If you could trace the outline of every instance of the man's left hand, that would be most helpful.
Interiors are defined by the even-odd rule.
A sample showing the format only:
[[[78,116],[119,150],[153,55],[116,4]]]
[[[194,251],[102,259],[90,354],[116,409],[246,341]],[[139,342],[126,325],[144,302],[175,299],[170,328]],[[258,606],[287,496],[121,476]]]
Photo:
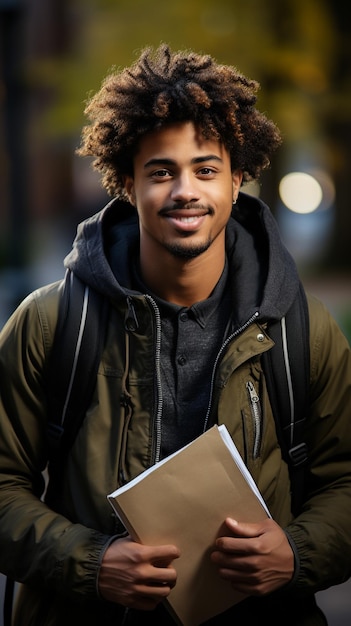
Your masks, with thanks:
[[[213,562],[218,566],[220,576],[224,579],[229,580],[234,588],[241,593],[259,596],[270,593],[286,584],[292,579],[294,571],[294,555],[284,531],[276,522],[269,518],[259,523],[249,523],[237,522],[230,518],[226,518],[225,523],[228,530],[228,536],[222,536],[217,539],[214,551],[211,556]]]

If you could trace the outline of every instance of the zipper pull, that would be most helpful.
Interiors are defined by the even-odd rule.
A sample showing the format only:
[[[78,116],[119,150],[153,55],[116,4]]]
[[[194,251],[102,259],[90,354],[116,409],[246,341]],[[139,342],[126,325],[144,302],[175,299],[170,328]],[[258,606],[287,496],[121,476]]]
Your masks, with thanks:
[[[135,332],[138,328],[139,326],[135,311],[133,300],[129,295],[127,298],[127,303],[128,307],[125,318],[125,327],[128,332]]]
[[[248,391],[251,405],[251,410],[254,426],[253,458],[255,459],[259,456],[261,444],[262,432],[262,420],[260,400],[254,385],[251,380],[246,383],[246,387]]]
[[[257,394],[254,386],[252,382],[250,381],[249,380],[246,384],[246,386],[248,390],[250,396],[250,400],[254,403],[258,403],[259,402],[259,398]]]

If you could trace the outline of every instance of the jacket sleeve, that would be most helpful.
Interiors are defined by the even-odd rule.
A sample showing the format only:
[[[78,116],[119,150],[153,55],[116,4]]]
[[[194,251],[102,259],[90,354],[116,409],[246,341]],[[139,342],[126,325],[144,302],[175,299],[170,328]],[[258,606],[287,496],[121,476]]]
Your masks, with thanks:
[[[111,540],[109,536],[70,521],[50,510],[42,500],[45,484],[44,476],[47,462],[46,427],[45,363],[53,330],[50,326],[56,322],[57,312],[57,289],[53,286],[47,289],[45,298],[53,313],[51,321],[40,310],[40,300],[33,293],[21,304],[2,330],[0,339],[0,570],[14,580],[40,586],[47,585],[67,595],[82,596],[97,594],[96,583],[99,564],[104,551]]]
[[[350,347],[347,340],[332,317],[321,302],[311,297],[309,301],[311,331],[310,335],[311,353],[311,404],[306,426],[306,441],[308,448],[309,458],[306,470],[304,502],[301,512],[286,530],[296,549],[300,568],[296,573],[295,588],[300,594],[315,592],[346,581],[351,575],[351,536],[350,531],[351,509],[351,358]]]

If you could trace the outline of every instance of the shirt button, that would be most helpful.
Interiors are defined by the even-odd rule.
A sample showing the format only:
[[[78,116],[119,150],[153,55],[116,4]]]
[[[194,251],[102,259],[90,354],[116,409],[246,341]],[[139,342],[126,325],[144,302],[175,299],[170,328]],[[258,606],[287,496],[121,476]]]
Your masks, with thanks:
[[[188,315],[186,311],[182,311],[179,315],[179,319],[183,322],[187,321],[188,319]]]
[[[180,355],[177,359],[178,364],[182,366],[186,364],[187,360],[185,356],[184,355]]]
[[[259,342],[263,342],[265,338],[263,333],[258,333],[257,335],[257,339]]]

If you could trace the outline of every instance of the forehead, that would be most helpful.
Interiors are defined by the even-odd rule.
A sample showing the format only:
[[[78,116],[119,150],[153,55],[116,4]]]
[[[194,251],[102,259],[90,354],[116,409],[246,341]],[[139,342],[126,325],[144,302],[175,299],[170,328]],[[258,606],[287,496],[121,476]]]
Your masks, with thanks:
[[[227,151],[222,142],[214,138],[205,138],[200,128],[195,126],[193,122],[181,122],[168,125],[144,135],[139,142],[138,149],[135,156],[135,163],[141,165],[151,159],[169,159],[177,161],[183,161],[207,154],[211,155],[215,155],[224,160],[229,157]]]

